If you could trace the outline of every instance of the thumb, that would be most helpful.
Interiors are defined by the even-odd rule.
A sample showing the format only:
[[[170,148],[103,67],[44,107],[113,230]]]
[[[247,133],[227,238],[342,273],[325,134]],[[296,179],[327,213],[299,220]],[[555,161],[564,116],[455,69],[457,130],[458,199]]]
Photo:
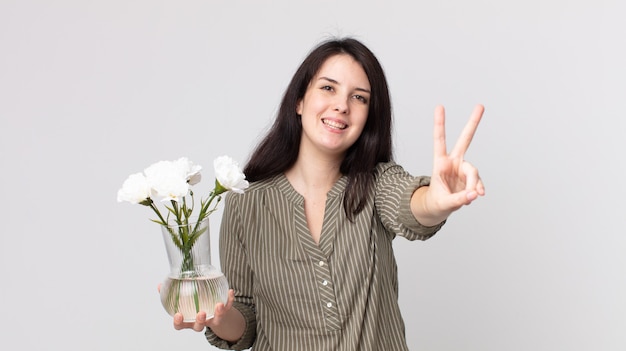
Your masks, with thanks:
[[[449,194],[443,199],[439,202],[440,210],[441,212],[450,214],[465,205],[469,205],[477,196],[476,191],[463,190],[455,193]]]
[[[453,211],[457,210],[464,205],[468,205],[479,196],[475,190],[463,190],[453,194],[452,194],[450,206],[449,210]]]

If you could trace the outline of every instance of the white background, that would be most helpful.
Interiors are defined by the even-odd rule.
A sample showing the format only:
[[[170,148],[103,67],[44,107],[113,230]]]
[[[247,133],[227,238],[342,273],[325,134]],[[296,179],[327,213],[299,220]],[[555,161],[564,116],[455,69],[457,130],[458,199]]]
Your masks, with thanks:
[[[0,235],[0,350],[208,350],[203,334],[173,330],[171,318],[162,310],[156,288],[169,269],[160,233],[147,208],[116,202],[116,193],[126,177],[157,161],[185,156],[205,167],[204,179],[195,192],[206,195],[211,185],[213,158],[226,153],[243,163],[273,118],[283,91],[299,63],[313,46],[329,36],[351,35],[365,42],[380,59],[388,76],[394,109],[396,160],[414,174],[430,174],[432,151],[432,113],[436,104],[445,104],[450,148],[476,103],[486,105],[485,116],[467,156],[479,169],[487,187],[487,196],[457,213],[433,240],[413,243],[400,239],[394,242],[400,271],[400,298],[410,350],[626,350],[626,256],[624,171],[626,74],[624,4],[619,1],[487,1],[344,1],[128,0],[88,1],[0,0],[0,185],[2,229]],[[211,217],[215,254],[220,215]]]

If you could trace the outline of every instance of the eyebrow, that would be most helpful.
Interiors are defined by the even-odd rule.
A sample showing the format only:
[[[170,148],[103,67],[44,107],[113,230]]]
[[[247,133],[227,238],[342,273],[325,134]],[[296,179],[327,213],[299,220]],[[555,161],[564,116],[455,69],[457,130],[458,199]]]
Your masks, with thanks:
[[[322,76],[324,77],[321,77],[317,80],[325,80],[332,83],[336,84],[340,84],[339,82],[331,78]],[[356,86],[355,90],[363,92],[370,93],[371,95],[371,91],[363,88],[357,87]]]

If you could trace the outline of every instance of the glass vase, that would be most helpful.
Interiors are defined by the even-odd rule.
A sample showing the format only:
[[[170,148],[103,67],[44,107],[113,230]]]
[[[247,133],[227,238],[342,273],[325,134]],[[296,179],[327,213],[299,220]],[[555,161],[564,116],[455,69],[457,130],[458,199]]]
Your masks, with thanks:
[[[163,307],[172,316],[179,312],[183,315],[185,322],[194,322],[198,312],[203,311],[207,313],[207,319],[213,317],[215,306],[218,302],[227,303],[228,283],[223,273],[211,264],[210,246],[210,233],[209,220],[207,216],[203,221],[184,224],[170,224],[166,226],[161,226],[164,241],[169,261],[170,271],[160,288],[160,296]]]

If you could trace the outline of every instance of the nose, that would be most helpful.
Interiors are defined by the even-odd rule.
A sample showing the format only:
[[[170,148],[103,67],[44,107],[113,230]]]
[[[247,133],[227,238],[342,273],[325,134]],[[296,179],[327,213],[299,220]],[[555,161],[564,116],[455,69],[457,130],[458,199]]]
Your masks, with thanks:
[[[335,106],[334,110],[340,113],[344,114],[348,112],[349,111],[348,106],[347,100],[342,98],[338,97],[335,102]]]

